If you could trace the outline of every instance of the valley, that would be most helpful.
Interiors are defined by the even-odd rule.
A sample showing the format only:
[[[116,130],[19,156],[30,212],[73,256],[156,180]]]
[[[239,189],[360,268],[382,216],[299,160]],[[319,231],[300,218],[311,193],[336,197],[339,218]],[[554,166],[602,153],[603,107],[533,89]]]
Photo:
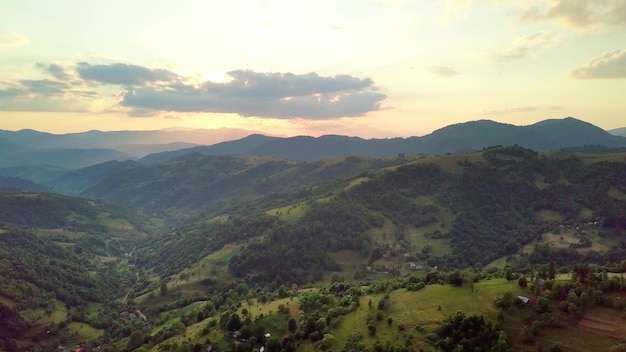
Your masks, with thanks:
[[[454,351],[453,345],[492,351],[620,351],[625,314],[626,228],[626,153],[588,153],[567,150],[540,151],[517,145],[492,145],[473,151],[436,155],[401,153],[386,156],[336,155],[308,161],[287,160],[276,155],[180,153],[170,159],[144,163],[140,161],[111,161],[71,171],[54,179],[66,195],[55,193],[53,179],[38,189],[30,189],[35,180],[8,183],[0,192],[0,313],[4,322],[0,331],[0,350],[13,351],[83,350],[88,351],[270,351]]]

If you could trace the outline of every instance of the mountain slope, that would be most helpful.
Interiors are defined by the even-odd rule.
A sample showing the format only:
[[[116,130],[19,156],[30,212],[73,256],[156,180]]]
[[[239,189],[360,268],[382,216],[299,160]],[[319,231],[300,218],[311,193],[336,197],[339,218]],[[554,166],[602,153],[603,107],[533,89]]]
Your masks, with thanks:
[[[165,148],[170,143],[184,143],[208,145],[227,140],[237,139],[255,132],[250,130],[221,128],[214,130],[197,129],[185,130],[122,131],[90,131],[77,133],[59,134],[54,134],[30,130],[10,131],[0,130],[0,141],[14,145],[36,149],[88,149],[92,148],[113,149],[128,152],[139,145],[157,146],[162,144]]]
[[[626,227],[626,165],[622,156],[587,156],[583,159],[567,152],[540,155],[535,151],[515,146],[491,148],[479,153],[410,159],[402,166],[377,168],[351,177],[347,174],[303,191],[295,189],[254,201],[245,200],[241,206],[209,213],[201,221],[178,229],[172,237],[154,242],[148,252],[159,254],[147,256],[142,265],[168,276],[190,265],[230,242],[229,267],[232,274],[251,284],[270,284],[274,287],[319,281],[334,271],[343,275],[368,276],[363,271],[366,266],[392,266],[405,274],[408,260],[426,267],[452,268],[481,267],[499,258],[509,257],[509,263],[519,260],[520,265],[546,261],[546,255],[559,265],[569,265],[578,261],[601,262],[615,260],[626,255],[620,244],[621,229]],[[541,246],[554,236],[555,231],[560,231],[570,245],[553,250]],[[524,246],[526,254],[514,257]],[[240,248],[233,256],[232,247]],[[301,175],[309,171],[301,169]]]
[[[97,201],[69,197],[51,193],[0,190],[0,313],[2,320],[0,331],[0,348],[6,348],[5,341],[22,345],[23,349],[10,347],[9,350],[36,350],[45,346],[45,350],[53,350],[69,337],[73,339],[84,338],[77,336],[71,326],[79,321],[98,336],[116,314],[105,316],[91,308],[120,301],[139,280],[139,274],[130,269],[134,248],[147,237],[146,232],[155,230],[158,226],[139,213]]]
[[[69,195],[79,195],[83,192],[115,174],[141,168],[140,164],[134,161],[129,160],[125,161],[110,161],[76,170],[70,171],[57,178],[46,183],[56,192]]]
[[[69,169],[46,165],[30,165],[26,166],[19,166],[0,168],[0,175],[4,177],[17,177],[29,180],[39,184],[46,184],[69,171]]]
[[[401,154],[432,154],[459,153],[480,150],[486,147],[496,145],[518,145],[540,151],[548,151],[585,145],[597,145],[611,148],[626,147],[626,138],[613,135],[591,124],[569,117],[568,118],[547,120],[528,126],[518,126],[486,120],[473,121],[447,126],[422,137],[383,139],[364,139],[356,137],[329,135],[317,137],[302,136],[286,138],[272,138],[266,141],[256,135],[252,144],[248,137],[214,146],[185,149],[170,153],[152,155],[142,159],[148,162],[164,161],[169,158],[195,152],[211,155],[242,154],[267,155],[295,161],[313,161],[334,156],[351,155],[382,157],[389,157]]]
[[[131,155],[114,150],[107,149],[18,149],[9,148],[0,150],[0,167],[3,168],[20,166],[43,165],[48,165],[57,168],[75,169],[92,165],[112,160],[121,160],[134,159]]]
[[[82,196],[100,199],[130,207],[140,208],[152,211],[165,211],[174,218],[184,217],[204,211],[208,208],[220,209],[235,205],[241,205],[266,196],[276,196],[285,191],[295,189],[300,190],[341,177],[353,176],[371,170],[374,165],[381,167],[395,165],[404,161],[397,158],[386,160],[351,157],[306,163],[296,163],[272,157],[245,155],[235,155],[209,156],[196,153],[172,159],[164,163],[136,166],[114,174],[81,193]]]
[[[206,155],[248,154],[254,154],[251,152],[260,146],[279,138],[277,137],[271,137],[259,134],[253,134],[234,141],[222,142],[208,146],[201,146],[152,154],[138,160],[141,162],[148,164],[153,164],[162,162],[191,153],[198,153]]]
[[[614,135],[625,137],[626,137],[626,127],[622,127],[624,128],[619,128],[607,131],[610,133]]]

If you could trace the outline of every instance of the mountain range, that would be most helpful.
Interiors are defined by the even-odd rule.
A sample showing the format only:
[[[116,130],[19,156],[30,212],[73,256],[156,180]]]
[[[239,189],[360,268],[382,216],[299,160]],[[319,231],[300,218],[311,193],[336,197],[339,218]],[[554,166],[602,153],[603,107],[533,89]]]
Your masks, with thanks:
[[[343,342],[350,339],[342,324],[355,320],[366,335],[365,319],[382,335],[422,349],[432,347],[431,334],[448,315],[473,309],[494,318],[502,295],[536,297],[546,309],[512,307],[504,316],[513,351],[535,347],[522,340],[523,330],[552,313],[550,320],[573,322],[557,327],[542,326],[541,338],[555,345],[578,333],[587,313],[598,307],[613,316],[624,308],[600,297],[623,297],[625,288],[616,275],[624,272],[626,213],[626,154],[603,155],[623,148],[623,139],[584,122],[569,118],[520,127],[482,120],[449,126],[424,137],[367,140],[355,137],[335,136],[282,138],[252,134],[240,139],[151,155],[134,160],[113,160],[72,170],[50,165],[18,166],[3,169],[14,174],[28,173],[41,179],[41,186],[16,176],[0,177],[0,283],[0,351],[55,350],[63,344],[104,351],[203,350],[207,343],[221,351],[234,350],[233,328],[260,341],[295,330],[304,347],[290,351],[319,350],[321,335],[305,338],[305,330],[324,328],[325,334]],[[589,290],[580,293],[580,315],[574,319],[573,281],[551,280],[549,273],[585,277]],[[586,340],[593,341],[580,351],[610,351],[607,337],[624,335],[610,324]],[[300,319],[296,314],[316,314],[309,302],[331,307],[317,318]],[[565,149],[602,150],[599,154],[580,155]],[[560,150],[541,153],[512,143]],[[543,289],[528,280],[532,274],[547,282]],[[588,294],[599,295],[583,311],[582,303]],[[404,334],[405,324],[418,324],[414,334]],[[406,308],[422,302],[407,321]],[[16,145],[16,140],[0,140],[3,145]],[[427,317],[429,326],[413,316]],[[380,351],[412,350],[405,347]],[[243,323],[237,314],[248,315]],[[561,338],[549,334],[556,330]]]
[[[626,127],[622,127],[624,128],[619,128],[607,131],[613,135],[622,136],[626,137]]]
[[[598,127],[583,121],[569,117],[562,119],[550,119],[527,126],[518,126],[486,120],[473,121],[448,126],[421,137],[378,139],[371,139],[334,135],[326,135],[316,138],[308,136],[300,136],[285,138],[270,137],[259,135],[252,135],[239,140],[224,142],[209,146],[202,146],[150,155],[140,160],[148,163],[165,161],[171,158],[194,152],[210,155],[239,154],[270,155],[294,161],[311,161],[338,155],[355,155],[379,157],[386,157],[401,154],[428,154],[433,155],[450,153],[454,154],[478,150],[493,145],[510,145],[514,144],[540,151],[549,151],[587,145],[597,145],[613,148],[626,146],[626,138],[614,135]]]
[[[585,146],[602,146],[607,153],[613,148],[622,148],[626,147],[625,129],[612,130],[611,133],[591,124],[571,117],[560,119],[549,119],[525,127],[485,120],[472,121],[448,126],[421,137],[368,139],[338,135],[281,137],[268,136],[242,129],[131,131],[103,132],[95,131],[57,135],[30,130],[23,130],[15,132],[0,130],[0,177],[19,177],[43,184],[50,184],[70,171],[113,161],[135,160],[143,164],[157,164],[180,156],[196,153],[207,155],[226,155],[243,154],[271,156],[297,162],[319,160],[327,157],[352,155],[376,157],[390,157],[399,155],[418,154],[440,155],[450,153],[455,154],[479,150],[489,146],[514,144],[540,151],[550,151]],[[100,167],[116,173],[112,163]]]
[[[12,167],[30,165],[45,165],[58,167],[64,169],[76,169],[112,160],[122,160],[135,159],[150,154],[164,151],[181,149],[199,145],[208,145],[227,140],[241,138],[256,132],[251,130],[221,128],[213,130],[197,129],[138,131],[90,131],[78,133],[54,134],[32,130],[8,131],[0,130],[0,167]]]

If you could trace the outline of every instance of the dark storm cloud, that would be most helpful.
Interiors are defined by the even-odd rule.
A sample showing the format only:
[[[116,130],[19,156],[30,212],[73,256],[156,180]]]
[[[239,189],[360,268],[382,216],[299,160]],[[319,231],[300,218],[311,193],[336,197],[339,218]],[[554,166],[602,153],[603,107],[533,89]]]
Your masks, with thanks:
[[[101,64],[95,65],[91,65],[85,62],[80,62],[77,66],[76,70],[80,78],[85,80],[94,81],[105,84],[129,85],[136,86],[140,86],[155,82],[172,82],[177,81],[181,78],[172,72],[164,69],[151,69],[141,66],[125,64],[126,63],[116,63],[108,65]]]
[[[234,113],[243,116],[286,118],[330,119],[347,116],[361,116],[370,111],[379,110],[386,96],[378,92],[372,80],[368,78],[361,79],[347,75],[338,75],[331,77],[324,77],[314,73],[299,75],[291,73],[262,73],[246,70],[236,70],[228,73],[232,80],[225,83],[205,82],[197,86],[181,84],[172,84],[166,87],[155,88],[151,87],[129,88],[122,101],[122,105],[138,110],[135,115],[145,116],[147,111]]]

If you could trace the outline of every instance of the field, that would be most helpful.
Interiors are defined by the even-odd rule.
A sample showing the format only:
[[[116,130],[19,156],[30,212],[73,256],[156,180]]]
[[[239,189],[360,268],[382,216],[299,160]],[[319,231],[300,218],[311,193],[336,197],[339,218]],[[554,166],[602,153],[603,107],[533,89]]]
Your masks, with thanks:
[[[104,330],[96,329],[89,325],[84,323],[76,322],[69,322],[66,328],[69,333],[74,336],[79,340],[84,341],[91,341],[95,340],[99,338],[104,334]]]
[[[361,296],[358,309],[342,317],[331,329],[334,340],[331,350],[341,350],[351,336],[358,332],[365,346],[371,347],[376,343],[395,345],[399,341],[407,342],[417,349],[431,350],[431,343],[427,337],[437,329],[444,319],[460,311],[468,315],[483,315],[487,320],[495,322],[497,313],[495,302],[498,296],[510,291],[514,296],[523,295],[533,297],[518,286],[516,280],[492,279],[457,287],[446,285],[429,285],[416,292],[400,289],[389,292]],[[626,336],[626,317],[611,309],[591,308],[579,322],[566,314],[555,311],[562,318],[565,328],[543,328],[535,338],[534,345],[521,342],[522,331],[532,310],[512,307],[505,315],[504,328],[514,345],[513,351],[535,352],[540,348],[546,350],[558,343],[567,351],[589,352],[596,351],[608,351],[616,342],[615,338]],[[263,330],[281,337],[287,333],[286,328],[289,316],[297,318],[300,312],[297,298],[290,297],[262,303],[253,298],[243,302],[237,312],[242,318],[248,314],[253,320],[260,319]],[[188,326],[183,333],[162,344],[181,343],[187,341],[205,343],[208,337],[217,346],[230,347],[224,337],[225,332],[218,328],[211,328],[206,336],[202,331],[209,322],[220,318],[216,316]],[[174,315],[194,314],[202,308],[205,302],[197,302],[188,306],[163,314],[164,323],[153,330],[152,335],[179,322],[179,318],[166,318]],[[306,340],[300,346],[299,350],[310,352],[319,350],[319,345]],[[368,320],[373,320],[376,327],[375,336],[370,336],[367,326]],[[386,302],[383,310],[378,310],[378,304],[382,299]],[[569,280],[569,275],[559,275],[558,280]],[[289,314],[279,313],[281,306],[285,306]],[[381,319],[375,317],[382,312]],[[152,350],[157,351],[159,347],[155,346]]]
[[[67,319],[67,310],[64,303],[63,303],[58,300],[54,302],[54,306],[52,310],[50,315],[47,315],[44,308],[28,309],[20,312],[23,316],[28,320],[34,323],[39,323],[43,325],[50,323],[59,324]]]
[[[204,257],[190,267],[184,270],[179,274],[173,277],[171,281],[167,284],[168,291],[181,290],[186,293],[191,293],[204,290],[201,281],[205,279],[210,279],[221,282],[226,282],[233,279],[230,272],[227,268],[231,257],[240,251],[241,245],[237,244],[226,244],[223,248]],[[152,294],[151,303],[158,303],[159,294],[158,289],[135,298],[135,301],[143,305]],[[166,297],[163,302],[167,301]]]
[[[487,319],[495,320],[496,310],[494,303],[498,295],[510,291],[517,295],[523,292],[517,285],[515,281],[507,281],[503,279],[498,279],[476,283],[472,291],[469,286],[455,287],[448,285],[429,285],[417,292],[412,292],[402,289],[391,292],[384,312],[384,319],[376,324],[377,330],[375,337],[368,336],[367,325],[368,316],[376,315],[378,302],[383,299],[384,294],[362,296],[360,303],[360,307],[354,312],[343,317],[338,327],[332,332],[336,339],[336,346],[340,348],[344,345],[353,332],[359,332],[364,338],[365,344],[370,346],[379,341],[384,344],[388,341],[393,344],[400,339],[405,339],[405,334],[410,334],[416,349],[422,348],[426,349],[430,348],[425,335],[434,331],[441,323],[447,317],[461,311],[467,314],[483,314]],[[387,322],[387,317],[392,317],[392,325]],[[313,347],[309,345],[308,351],[312,351]],[[371,299],[372,307],[368,304]]]
[[[543,235],[543,241],[550,246],[556,248],[569,248],[570,244],[575,244],[579,243],[580,236],[573,231],[565,231],[559,234],[553,233],[548,233]],[[612,243],[606,239],[598,236],[597,231],[587,231],[586,237],[591,240],[592,244],[590,247],[585,247],[577,249],[580,252],[586,252],[592,250],[601,252],[607,250],[611,247]]]
[[[617,313],[615,310],[607,308],[596,307],[585,312],[582,319],[579,323],[579,327],[584,330],[600,335],[617,339],[626,337],[626,315],[623,313]]]
[[[607,192],[608,195],[613,198],[620,200],[626,200],[626,194],[618,189],[614,187],[611,187]]]
[[[303,216],[307,207],[305,203],[297,203],[281,207],[268,210],[266,214],[279,217],[283,220],[288,221],[294,221],[298,219]]]

